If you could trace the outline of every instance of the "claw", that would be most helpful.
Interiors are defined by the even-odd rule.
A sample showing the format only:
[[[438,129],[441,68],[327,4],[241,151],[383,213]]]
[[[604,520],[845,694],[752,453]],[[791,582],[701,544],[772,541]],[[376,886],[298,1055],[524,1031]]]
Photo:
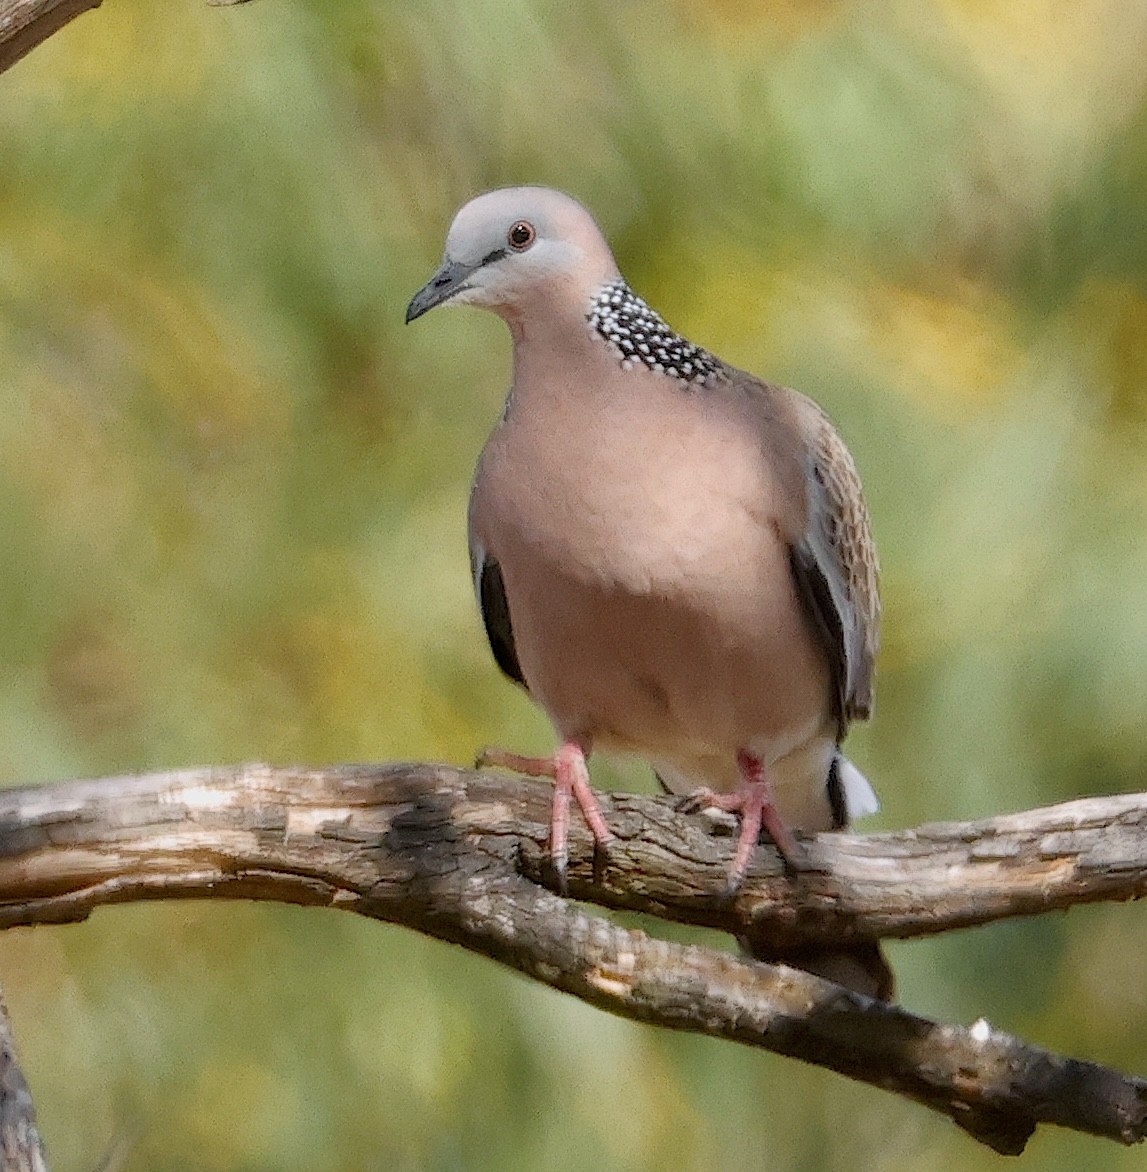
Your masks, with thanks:
[[[702,787],[680,797],[674,806],[676,811],[683,814],[699,814],[708,809],[726,810],[725,802],[727,798],[706,787]]]

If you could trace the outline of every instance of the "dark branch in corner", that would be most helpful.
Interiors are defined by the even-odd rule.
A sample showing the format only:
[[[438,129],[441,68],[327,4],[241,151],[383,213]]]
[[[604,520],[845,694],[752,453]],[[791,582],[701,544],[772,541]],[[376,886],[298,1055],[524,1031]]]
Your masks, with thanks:
[[[0,927],[80,920],[100,905],[155,898],[243,898],[337,907],[406,926],[466,947],[621,1016],[730,1039],[809,1061],[916,1100],[949,1116],[996,1151],[1017,1153],[1041,1121],[1133,1144],[1147,1133],[1147,1082],[1096,1065],[1053,1055],[980,1023],[968,1028],[941,1025],[846,991],[801,971],[744,960],[716,950],[667,943],[593,915],[545,887],[549,786],[511,777],[419,764],[308,770],[251,766],[77,782],[0,792]],[[732,904],[721,901],[729,844],[658,798],[606,796],[605,811],[618,838],[607,860],[594,860],[590,836],[576,828],[569,881],[576,899],[789,943],[907,937],[1094,900],[1131,898],[1147,888],[1147,796],[1089,800],[997,819],[870,836],[824,835],[808,843],[812,870],[789,878],[774,851],[762,846],[744,889]]]
[[[100,5],[101,0],[0,0],[0,73],[8,69],[39,44],[79,15]]]
[[[0,997],[0,1168],[7,1172],[47,1172],[37,1125],[33,1102],[26,1083],[17,1063],[7,1010]]]
[[[83,13],[100,6],[102,0],[0,0],[0,73],[4,72],[42,42]],[[205,0],[211,6],[230,6],[244,3],[248,0]]]

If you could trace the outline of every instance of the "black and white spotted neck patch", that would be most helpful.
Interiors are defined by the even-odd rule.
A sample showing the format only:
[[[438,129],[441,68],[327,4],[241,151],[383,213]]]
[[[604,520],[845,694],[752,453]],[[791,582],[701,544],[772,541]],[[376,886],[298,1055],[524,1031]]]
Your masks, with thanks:
[[[624,368],[633,368],[639,363],[654,371],[676,378],[684,383],[702,383],[720,371],[721,364],[713,354],[681,337],[641,298],[635,294],[624,280],[619,278],[604,285],[592,300],[586,315],[589,326],[616,350]]]

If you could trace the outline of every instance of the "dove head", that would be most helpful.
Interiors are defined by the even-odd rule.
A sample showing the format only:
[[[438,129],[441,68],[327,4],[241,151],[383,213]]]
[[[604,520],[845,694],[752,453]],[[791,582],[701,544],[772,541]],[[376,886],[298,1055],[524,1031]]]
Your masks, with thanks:
[[[608,245],[590,213],[572,198],[552,189],[529,186],[495,190],[479,196],[461,208],[449,229],[443,262],[435,275],[412,299],[405,314],[407,323],[445,302],[483,306],[512,322],[521,320],[534,311],[568,306],[583,314],[591,298],[604,284],[618,277],[618,269]]]

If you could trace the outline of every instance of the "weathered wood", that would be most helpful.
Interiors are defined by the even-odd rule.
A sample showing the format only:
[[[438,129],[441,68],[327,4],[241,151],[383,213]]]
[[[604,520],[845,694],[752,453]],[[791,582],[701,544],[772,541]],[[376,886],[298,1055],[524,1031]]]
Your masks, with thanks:
[[[362,900],[408,878],[400,858],[386,851],[430,815],[459,823],[449,844],[425,830],[439,855],[491,856],[491,866],[511,866],[531,880],[546,881],[549,787],[499,773],[481,773],[434,765],[347,766],[308,770],[251,765],[0,791],[0,926],[82,917],[99,903],[200,893],[205,874],[229,896],[258,899],[263,878],[228,862],[222,874],[200,873],[203,860],[250,851],[275,872],[273,899],[307,903]],[[778,947],[924,935],[1091,902],[1137,898],[1147,892],[1147,794],[1094,798],[974,822],[933,824],[902,832],[864,835],[826,833],[805,842],[809,869],[791,876],[768,845],[762,845],[736,900],[721,898],[730,843],[701,817],[682,817],[664,797],[602,795],[617,840],[607,859],[595,856],[590,837],[576,824],[571,843],[570,894],[607,906],[751,936],[759,933]],[[99,865],[104,882],[44,896],[35,885],[49,859],[58,881]],[[289,878],[299,852],[347,888],[334,894],[302,874]],[[380,845],[369,861],[346,857],[346,836]],[[12,855],[11,847],[51,847],[31,870],[29,857]],[[93,837],[100,850],[98,864],[87,853]]]
[[[101,905],[151,898],[250,898],[332,906],[407,926],[473,950],[612,1012],[649,1023],[722,1037],[804,1059],[911,1098],[944,1113],[999,1152],[1019,1152],[1037,1123],[1048,1122],[1133,1144],[1147,1133],[1147,1082],[1099,1066],[1053,1055],[979,1023],[970,1028],[944,1026],[869,1000],[799,971],[662,941],[594,915],[545,887],[549,786],[512,777],[432,765],[359,766],[306,770],[255,765],[70,783],[0,792],[0,927],[79,920]],[[933,826],[897,834],[820,836],[809,843],[810,873],[786,876],[775,852],[762,845],[743,891],[730,903],[722,899],[729,843],[658,797],[605,796],[606,813],[618,839],[608,858],[595,858],[588,833],[575,826],[571,853],[570,894],[577,899],[789,942],[906,937],[1093,900],[1131,898],[1147,885],[1147,796],[1087,800],[976,823]]]

